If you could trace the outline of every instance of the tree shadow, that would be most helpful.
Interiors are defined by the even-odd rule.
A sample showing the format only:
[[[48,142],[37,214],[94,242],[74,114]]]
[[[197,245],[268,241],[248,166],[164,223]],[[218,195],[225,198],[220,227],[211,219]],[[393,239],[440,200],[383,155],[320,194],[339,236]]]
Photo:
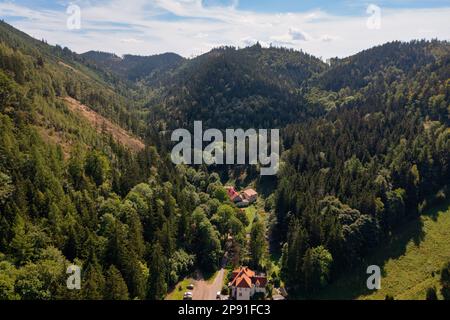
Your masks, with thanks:
[[[437,219],[439,215],[440,212],[445,211],[448,209],[449,203],[447,203],[444,201],[442,202],[437,204],[431,208],[427,209],[423,216],[430,217],[433,221],[437,221]]]
[[[375,249],[367,255],[365,259],[355,267],[350,269],[351,271],[337,279],[332,283],[313,297],[313,299],[330,299],[334,300],[355,299],[359,297],[372,294],[374,291],[367,288],[367,280],[370,275],[366,272],[369,265],[378,265],[381,269],[382,277],[386,276],[385,264],[391,259],[397,259],[405,254],[408,246],[412,241],[416,247],[424,240],[425,236],[423,218],[427,217],[436,222],[441,212],[445,212],[449,210],[450,202],[447,201],[431,208],[427,209],[425,213],[418,217],[410,221],[405,223],[400,227],[396,229],[391,237],[383,242]]]
[[[257,186],[258,190],[263,197],[266,198],[270,195],[271,195],[273,191],[277,186],[277,177],[275,176],[260,176],[257,181]]]
[[[215,277],[218,271],[219,270],[197,270],[193,273],[192,277],[194,280],[199,281],[209,281],[214,280]]]
[[[380,266],[382,277],[386,276],[385,264],[391,259],[397,259],[405,254],[408,244],[412,242],[417,246],[423,241],[425,234],[423,227],[423,221],[420,216],[408,222],[401,227],[394,231],[392,236],[388,239],[384,241],[373,250],[355,267],[351,268],[352,271],[337,279],[326,288],[321,291],[313,298],[318,299],[337,299],[341,300],[354,299],[374,292],[367,288],[367,280],[370,274],[367,274],[367,267],[373,265]]]

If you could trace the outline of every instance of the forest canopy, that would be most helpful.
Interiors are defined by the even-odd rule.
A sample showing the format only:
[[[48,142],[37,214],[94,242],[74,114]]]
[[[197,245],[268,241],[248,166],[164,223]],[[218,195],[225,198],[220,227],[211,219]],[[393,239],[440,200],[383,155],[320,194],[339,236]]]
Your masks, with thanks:
[[[212,273],[221,267],[225,256],[229,267],[248,265],[270,275],[271,285],[282,281],[293,297],[307,297],[325,287],[356,264],[406,222],[418,217],[427,208],[448,200],[450,191],[450,44],[444,41],[391,42],[343,59],[334,59],[331,65],[303,52],[281,48],[262,48],[259,44],[242,49],[222,47],[192,59],[184,59],[174,54],[146,57],[128,56],[121,58],[111,54],[91,52],[82,55],[35,40],[1,21],[0,26],[0,299],[163,299],[178,282],[196,271]],[[174,165],[170,160],[170,130],[190,125],[200,119],[208,128],[281,128],[282,150],[280,170],[275,177],[260,177],[257,167],[249,165],[234,166]],[[146,143],[142,151],[131,150],[69,109],[63,99],[67,97],[76,99]],[[261,194],[258,210],[252,220],[230,200],[224,186],[232,182],[238,188],[253,185]],[[66,289],[66,269],[71,263],[82,267],[84,285],[80,291]],[[443,294],[448,295],[448,273],[444,267],[442,274]]]

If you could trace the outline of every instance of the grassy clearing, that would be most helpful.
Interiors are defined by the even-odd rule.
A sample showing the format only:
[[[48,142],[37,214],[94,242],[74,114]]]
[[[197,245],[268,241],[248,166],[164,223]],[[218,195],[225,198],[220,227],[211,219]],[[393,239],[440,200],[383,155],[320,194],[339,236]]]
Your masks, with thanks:
[[[246,232],[249,233],[250,233],[253,221],[257,213],[257,210],[255,206],[253,205],[250,206],[244,209],[249,222],[249,224],[246,228]]]
[[[439,281],[440,277],[439,272],[443,265],[450,260],[450,204],[433,209],[429,209],[428,213],[417,219],[406,224],[397,236],[374,252],[365,262],[363,267],[338,280],[321,292],[316,298],[323,299],[384,299],[386,295],[391,295],[396,299],[425,299],[427,287],[434,286],[440,291]],[[379,265],[382,269],[382,276],[381,289],[377,291],[369,291],[366,287],[367,274],[364,269],[370,265]]]
[[[183,299],[183,295],[186,291],[190,291],[187,288],[188,285],[194,282],[192,278],[186,278],[178,283],[172,291],[166,296],[165,300],[181,300]]]

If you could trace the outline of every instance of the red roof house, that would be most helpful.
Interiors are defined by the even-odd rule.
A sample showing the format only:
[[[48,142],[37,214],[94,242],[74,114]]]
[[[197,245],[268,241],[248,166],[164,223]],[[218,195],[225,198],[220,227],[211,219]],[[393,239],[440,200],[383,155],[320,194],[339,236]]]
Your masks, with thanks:
[[[232,281],[228,284],[231,288],[231,295],[234,299],[239,300],[249,300],[255,293],[259,292],[265,294],[265,289],[267,282],[267,278],[263,275],[257,275],[254,271],[247,267],[241,267],[232,271]]]
[[[230,186],[226,186],[228,187],[225,187],[228,196],[231,201],[236,202],[234,203],[240,202],[243,200],[241,195],[236,191],[234,187]]]
[[[257,200],[258,193],[254,190],[254,189],[250,188],[245,190],[242,192],[243,197],[251,203]]]

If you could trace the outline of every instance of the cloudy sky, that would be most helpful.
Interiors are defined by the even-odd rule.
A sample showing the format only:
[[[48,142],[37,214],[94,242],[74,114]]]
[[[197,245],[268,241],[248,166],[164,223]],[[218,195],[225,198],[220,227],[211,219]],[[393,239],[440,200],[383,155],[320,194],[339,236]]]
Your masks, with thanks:
[[[323,58],[348,56],[364,49],[393,40],[432,39],[450,40],[450,0],[375,0],[371,1],[331,0],[72,0],[0,0],[0,18],[38,39],[45,39],[50,43],[65,46],[80,53],[90,50],[113,52],[119,55],[128,53],[146,55],[168,52],[175,52],[187,57],[198,55],[218,46],[229,45],[244,47],[259,41],[264,46],[281,46],[299,49]],[[77,8],[80,9],[79,29]]]

